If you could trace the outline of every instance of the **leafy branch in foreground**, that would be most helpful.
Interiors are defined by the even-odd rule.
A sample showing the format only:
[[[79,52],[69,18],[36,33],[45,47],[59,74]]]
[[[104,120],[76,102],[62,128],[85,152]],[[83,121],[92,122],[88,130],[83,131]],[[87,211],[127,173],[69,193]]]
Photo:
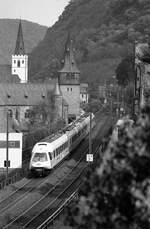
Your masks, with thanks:
[[[140,116],[135,126],[130,128],[130,129],[126,127],[126,121],[124,124],[123,132],[122,136],[118,142],[111,141],[107,149],[103,154],[99,153],[97,160],[97,164],[95,169],[93,168],[87,175],[79,194],[79,199],[72,203],[70,207],[67,209],[66,216],[67,224],[75,228],[84,228],[89,229],[93,228],[112,229],[146,229],[150,228],[150,141],[149,143],[150,135],[150,106],[145,106],[142,111]]]

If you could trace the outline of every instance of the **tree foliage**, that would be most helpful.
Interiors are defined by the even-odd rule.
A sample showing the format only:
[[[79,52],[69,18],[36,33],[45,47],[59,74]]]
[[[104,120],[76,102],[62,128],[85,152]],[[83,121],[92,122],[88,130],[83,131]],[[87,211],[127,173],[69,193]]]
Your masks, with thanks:
[[[133,60],[134,62],[133,56],[128,56],[124,58],[123,58],[119,65],[117,66],[116,71],[116,77],[118,81],[119,84],[123,86],[125,86],[129,84],[131,82],[133,82],[135,74],[134,69],[134,65]]]
[[[122,136],[118,142],[111,141],[107,149],[104,153],[100,153],[96,161],[96,168],[93,168],[92,171],[87,174],[81,189],[79,199],[74,202],[68,209],[67,214],[67,224],[71,225],[74,228],[86,228],[121,229],[146,229],[150,228],[150,223],[149,219],[150,215],[150,141],[149,143],[150,135],[150,106],[144,107],[140,116],[135,126],[129,130],[127,127],[128,122],[126,121],[122,130]]]

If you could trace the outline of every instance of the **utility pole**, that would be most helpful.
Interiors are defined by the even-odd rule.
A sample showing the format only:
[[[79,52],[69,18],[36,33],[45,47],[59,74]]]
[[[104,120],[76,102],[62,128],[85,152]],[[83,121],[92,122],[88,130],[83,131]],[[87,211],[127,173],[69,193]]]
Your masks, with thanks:
[[[8,170],[9,164],[8,166],[9,160],[9,153],[8,155],[9,151],[8,153],[9,147],[9,130],[8,115],[8,109],[7,112],[7,116],[6,131],[6,181],[8,178]]]
[[[91,134],[92,124],[91,126],[92,118],[92,113],[90,113],[90,124],[89,137],[89,154],[93,153],[92,152],[92,143]]]
[[[89,134],[89,152],[90,153],[86,154],[86,161],[89,162],[93,162],[92,146],[92,113],[90,113],[90,119]]]

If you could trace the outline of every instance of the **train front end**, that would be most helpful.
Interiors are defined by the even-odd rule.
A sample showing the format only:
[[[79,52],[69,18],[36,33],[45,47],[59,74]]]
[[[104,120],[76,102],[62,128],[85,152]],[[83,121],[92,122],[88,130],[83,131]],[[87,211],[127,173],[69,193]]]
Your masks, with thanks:
[[[30,162],[29,169],[32,175],[33,174],[41,174],[43,176],[49,171],[50,171],[52,167],[51,162],[51,150],[47,143],[42,143],[40,142],[35,145],[33,149],[31,158]]]

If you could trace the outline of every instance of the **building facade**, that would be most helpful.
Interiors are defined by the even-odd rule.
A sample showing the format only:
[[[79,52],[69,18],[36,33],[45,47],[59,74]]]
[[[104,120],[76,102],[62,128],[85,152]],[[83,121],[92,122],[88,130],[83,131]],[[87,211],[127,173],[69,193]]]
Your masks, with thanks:
[[[81,83],[80,86],[80,102],[83,103],[88,103],[89,101],[89,96],[88,87],[88,83]]]

